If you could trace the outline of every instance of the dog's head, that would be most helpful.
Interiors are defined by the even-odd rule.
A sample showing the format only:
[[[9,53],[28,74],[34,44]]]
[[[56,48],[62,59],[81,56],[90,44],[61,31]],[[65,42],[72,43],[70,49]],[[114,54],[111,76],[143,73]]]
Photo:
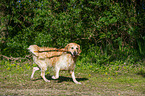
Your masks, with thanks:
[[[80,45],[79,45],[75,43],[68,43],[70,44],[66,45],[65,50],[69,52],[70,52],[73,57],[78,56],[81,52]]]

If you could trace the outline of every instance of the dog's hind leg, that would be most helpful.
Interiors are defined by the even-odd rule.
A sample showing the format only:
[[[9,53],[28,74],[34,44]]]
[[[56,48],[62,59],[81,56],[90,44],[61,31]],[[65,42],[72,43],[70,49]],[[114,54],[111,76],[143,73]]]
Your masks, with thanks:
[[[41,71],[41,76],[44,80],[46,82],[50,82],[50,80],[46,79],[45,74],[45,70],[46,72],[47,68],[42,68]]]
[[[58,79],[59,77],[59,73],[60,69],[59,68],[55,68],[56,74],[55,72],[55,76],[52,76],[52,79]]]
[[[33,67],[32,75],[31,76],[31,80],[33,78],[35,71],[39,70],[39,68],[37,67]]]

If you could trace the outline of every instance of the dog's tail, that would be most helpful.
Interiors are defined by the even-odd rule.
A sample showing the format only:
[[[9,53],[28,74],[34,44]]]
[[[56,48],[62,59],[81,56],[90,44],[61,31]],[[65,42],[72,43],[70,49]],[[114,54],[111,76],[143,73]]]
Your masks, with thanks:
[[[37,45],[30,45],[28,49],[31,53],[32,51],[32,55],[33,54],[36,56],[38,56],[38,52],[39,48]]]

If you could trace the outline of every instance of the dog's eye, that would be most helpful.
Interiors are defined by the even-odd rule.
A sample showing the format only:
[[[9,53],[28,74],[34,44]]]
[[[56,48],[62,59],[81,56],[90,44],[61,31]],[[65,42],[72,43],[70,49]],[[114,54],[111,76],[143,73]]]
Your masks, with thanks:
[[[77,50],[79,49],[77,48],[76,48]]]
[[[72,46],[71,49],[74,49]]]

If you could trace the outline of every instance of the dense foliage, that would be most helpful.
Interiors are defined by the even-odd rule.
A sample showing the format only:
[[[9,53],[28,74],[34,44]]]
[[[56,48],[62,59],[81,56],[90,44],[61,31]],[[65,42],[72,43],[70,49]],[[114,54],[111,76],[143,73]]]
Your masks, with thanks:
[[[107,61],[110,62],[116,59],[120,59],[125,60],[129,58],[133,58],[133,61],[138,61],[141,57],[145,56],[145,12],[145,2],[142,0],[79,0],[81,1],[75,0],[3,0],[0,4],[0,8],[1,10],[0,15],[1,21],[0,25],[1,35],[0,40],[1,54],[9,56],[25,56],[28,52],[27,47],[32,44],[36,44],[40,46],[47,46],[61,48],[59,47],[64,47],[67,43],[72,42],[76,42],[82,46],[83,57],[87,57],[81,62],[89,62],[89,61],[98,63],[103,64]]]

